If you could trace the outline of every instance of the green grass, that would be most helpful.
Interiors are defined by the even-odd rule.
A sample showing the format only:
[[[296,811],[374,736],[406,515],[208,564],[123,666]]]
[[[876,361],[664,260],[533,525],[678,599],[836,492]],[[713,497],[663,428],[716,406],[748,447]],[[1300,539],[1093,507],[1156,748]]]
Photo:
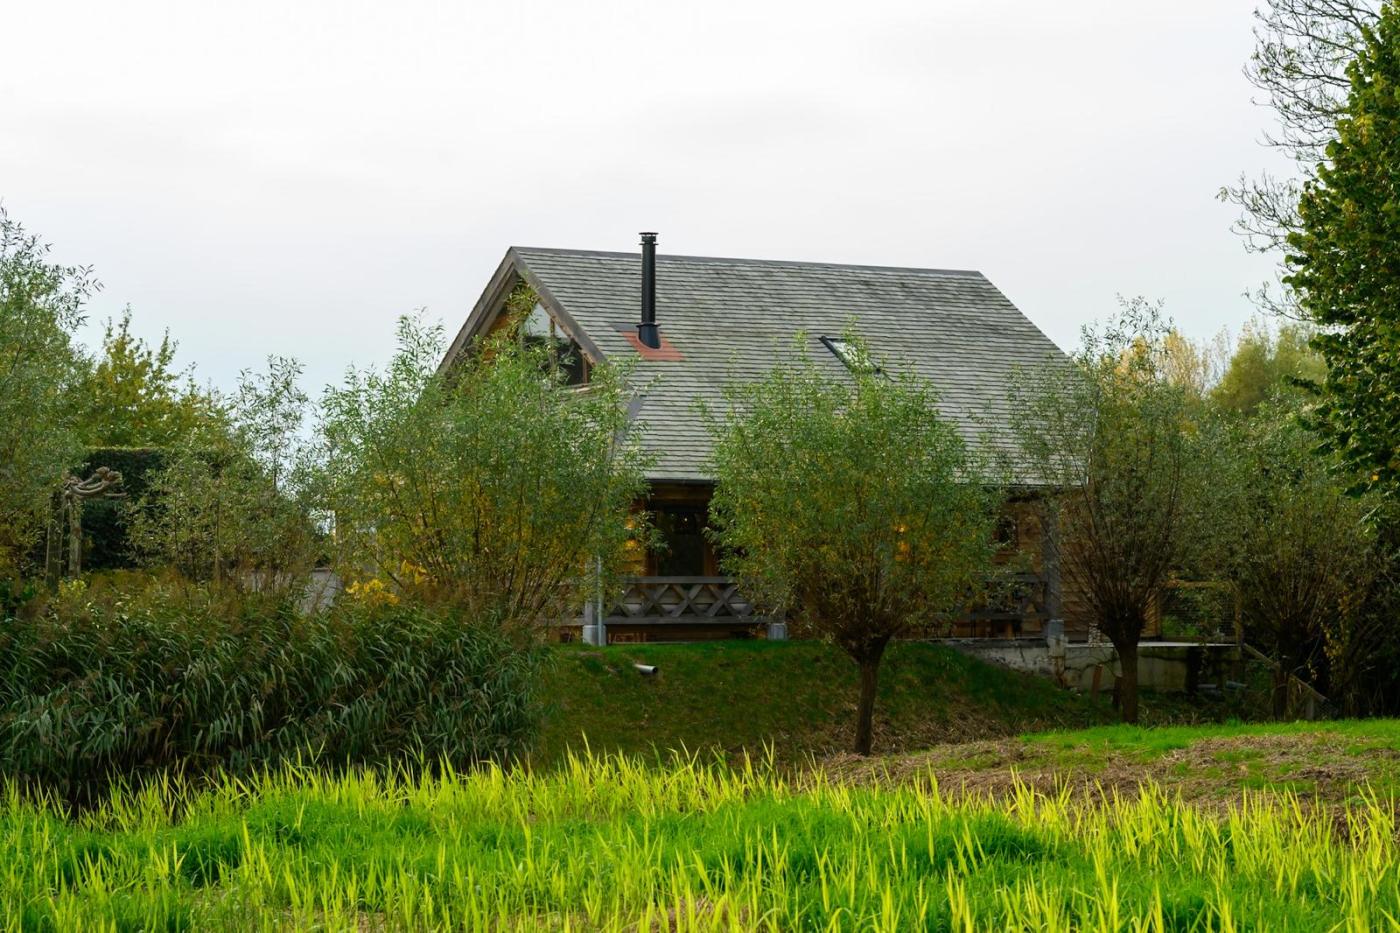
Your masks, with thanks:
[[[729,642],[691,644],[616,646],[600,649],[564,645],[558,649],[544,689],[550,706],[533,761],[546,766],[561,761],[569,750],[591,749],[641,754],[674,749],[760,755],[770,746],[780,761],[795,761],[849,749],[857,690],[855,665],[839,650],[813,642]],[[883,664],[876,716],[876,751],[886,753],[928,747],[932,744],[1049,728],[1075,728],[1114,721],[1115,713],[1105,698],[1094,700],[1058,689],[1049,680],[988,665],[941,645],[907,643],[891,647]],[[634,660],[659,666],[658,677],[642,677],[632,668]],[[1179,709],[1165,699],[1157,705]]]
[[[917,780],[843,781],[824,771],[793,776],[780,769],[684,759],[656,766],[615,757],[567,760],[558,769],[395,778],[362,773],[334,778],[290,771],[186,794],[166,785],[122,796],[76,819],[12,795],[0,800],[0,924],[9,929],[879,930],[1395,930],[1400,913],[1400,862],[1395,799],[1367,791],[1325,809],[1275,787],[1268,795],[1240,789],[1223,807],[1199,808],[1154,785],[1088,800],[1067,787],[1043,793],[1023,783],[973,797],[949,791],[950,773],[925,766]],[[1105,730],[1014,740],[1053,756],[1080,747],[1108,759],[1114,749],[1160,761],[1207,741],[1325,740],[1338,747],[1400,742],[1400,723],[1388,722],[1285,729]],[[964,754],[967,768],[988,767]]]
[[[1076,784],[1081,790],[1104,784],[1126,794],[1147,781],[1191,800],[1233,800],[1245,789],[1270,792],[1284,788],[1307,794],[1312,803],[1341,803],[1368,792],[1400,798],[1400,729],[1394,720],[1351,721],[1247,724],[1239,723],[1152,727],[1113,725],[1074,731],[1054,731],[938,748],[845,769],[853,774],[920,775],[931,769],[941,776],[946,786],[964,785],[1004,791],[1019,782],[1030,782],[1044,789]]]

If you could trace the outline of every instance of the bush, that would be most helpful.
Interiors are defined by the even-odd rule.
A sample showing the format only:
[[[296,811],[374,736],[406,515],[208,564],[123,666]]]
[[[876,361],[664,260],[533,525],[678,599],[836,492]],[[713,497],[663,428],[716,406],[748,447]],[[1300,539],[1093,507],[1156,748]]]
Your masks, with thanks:
[[[136,594],[77,586],[68,588],[45,607],[5,619],[0,632],[0,774],[82,804],[106,794],[110,784],[170,771],[195,776],[219,770],[242,775],[289,759],[338,766],[402,763],[462,767],[488,761],[506,761],[522,751],[535,726],[535,674],[542,653],[495,625],[470,624],[450,614],[401,605],[343,606],[314,616],[301,616],[284,600],[158,585]]]

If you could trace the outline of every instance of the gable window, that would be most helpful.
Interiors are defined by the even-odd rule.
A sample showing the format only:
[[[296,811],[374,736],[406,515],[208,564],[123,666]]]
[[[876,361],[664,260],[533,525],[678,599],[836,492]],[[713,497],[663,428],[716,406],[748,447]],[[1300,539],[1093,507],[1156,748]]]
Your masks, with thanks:
[[[839,360],[852,372],[865,373],[879,373],[879,368],[872,359],[866,347],[846,338],[822,336],[820,340],[832,353]]]
[[[526,346],[541,346],[548,352],[550,368],[561,373],[565,384],[573,386],[587,384],[589,375],[589,364],[578,343],[553,318],[540,303],[536,302],[520,324],[520,335]]]

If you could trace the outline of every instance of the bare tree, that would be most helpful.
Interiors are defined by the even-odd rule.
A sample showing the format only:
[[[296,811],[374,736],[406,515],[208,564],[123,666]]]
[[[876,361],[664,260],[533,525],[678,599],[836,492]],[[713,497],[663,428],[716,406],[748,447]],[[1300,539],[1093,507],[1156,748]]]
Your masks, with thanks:
[[[1325,160],[1326,145],[1335,135],[1335,121],[1345,104],[1349,88],[1346,69],[1361,48],[1365,31],[1375,23],[1379,7],[1377,0],[1268,0],[1267,5],[1255,11],[1256,48],[1245,68],[1246,76],[1262,96],[1254,102],[1273,110],[1277,126],[1265,132],[1262,142],[1292,161],[1295,173],[1287,178],[1266,172],[1254,178],[1242,176],[1236,184],[1222,188],[1220,197],[1242,210],[1234,228],[1251,252],[1266,253],[1282,251],[1288,233],[1298,228],[1297,204],[1304,185],[1315,176],[1317,164]],[[1286,289],[1279,293],[1276,284],[1263,286],[1253,297],[1266,310],[1295,318],[1299,315]]]

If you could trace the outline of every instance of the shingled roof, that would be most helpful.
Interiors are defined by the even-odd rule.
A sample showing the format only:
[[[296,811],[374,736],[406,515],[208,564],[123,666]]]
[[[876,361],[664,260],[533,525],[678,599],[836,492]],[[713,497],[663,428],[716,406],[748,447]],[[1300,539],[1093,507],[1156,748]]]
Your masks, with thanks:
[[[874,357],[889,368],[909,369],[932,382],[941,397],[940,410],[974,444],[1005,417],[1007,381],[1014,369],[1064,360],[1063,352],[979,272],[663,255],[657,257],[657,318],[661,333],[682,358],[678,360],[641,359],[632,341],[640,305],[641,260],[638,254],[512,247],[448,353],[449,360],[490,325],[513,283],[524,278],[551,312],[595,359],[636,359],[634,383],[640,396],[635,423],[645,446],[655,455],[652,482],[709,480],[706,462],[713,443],[696,403],[720,406],[727,382],[759,378],[805,333],[814,362],[830,369],[833,378],[849,378],[844,365],[819,342],[822,336],[839,337],[852,326],[868,343]]]

